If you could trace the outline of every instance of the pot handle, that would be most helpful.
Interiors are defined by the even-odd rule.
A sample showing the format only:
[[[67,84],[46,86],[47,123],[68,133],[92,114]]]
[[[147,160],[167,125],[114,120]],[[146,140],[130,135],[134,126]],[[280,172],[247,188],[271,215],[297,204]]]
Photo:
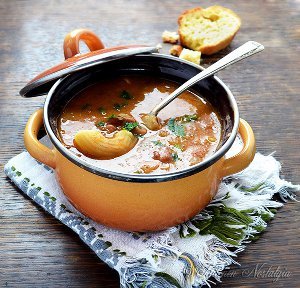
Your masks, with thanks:
[[[37,136],[38,133],[43,124],[43,109],[39,109],[32,114],[29,119],[26,125],[24,133],[24,139],[25,147],[32,157],[41,162],[52,168],[55,168],[55,156],[54,151],[44,145],[38,141]]]
[[[95,33],[87,29],[77,29],[72,31],[65,36],[64,43],[64,53],[65,59],[67,59],[75,56],[80,53],[79,44],[80,40],[84,41],[90,50],[91,51],[99,50],[104,48],[104,46],[102,42]]]
[[[255,138],[253,131],[251,127],[245,120],[241,119],[240,118],[239,128],[239,132],[242,138],[244,145],[242,150],[237,154],[224,160],[222,171],[222,177],[237,173],[249,166],[253,159],[256,151]]]

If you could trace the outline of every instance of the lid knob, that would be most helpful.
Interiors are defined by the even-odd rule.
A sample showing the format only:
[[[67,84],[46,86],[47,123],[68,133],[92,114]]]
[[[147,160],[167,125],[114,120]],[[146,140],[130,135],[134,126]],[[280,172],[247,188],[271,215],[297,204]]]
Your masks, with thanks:
[[[72,31],[65,36],[64,43],[64,53],[65,59],[67,59],[75,56],[79,54],[80,54],[80,49],[79,45],[80,41],[82,41],[87,45],[90,50],[90,51],[94,51],[99,50],[104,48],[102,41],[98,38],[96,34],[91,31],[87,29],[77,29]]]

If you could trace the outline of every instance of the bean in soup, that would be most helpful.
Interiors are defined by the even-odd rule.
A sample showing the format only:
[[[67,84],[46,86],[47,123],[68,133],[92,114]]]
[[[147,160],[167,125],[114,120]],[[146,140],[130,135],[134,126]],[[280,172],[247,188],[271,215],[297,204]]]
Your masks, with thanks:
[[[204,99],[190,91],[186,91],[177,98],[159,113],[160,129],[152,132],[143,125],[141,115],[149,111],[165,97],[175,90],[179,85],[171,81],[152,76],[134,75],[127,75],[108,80],[91,85],[79,93],[67,104],[58,120],[58,128],[61,142],[74,153],[88,162],[104,169],[123,173],[154,174],[161,174],[184,169],[196,164],[215,152],[220,141],[221,135],[221,126],[217,111]]]

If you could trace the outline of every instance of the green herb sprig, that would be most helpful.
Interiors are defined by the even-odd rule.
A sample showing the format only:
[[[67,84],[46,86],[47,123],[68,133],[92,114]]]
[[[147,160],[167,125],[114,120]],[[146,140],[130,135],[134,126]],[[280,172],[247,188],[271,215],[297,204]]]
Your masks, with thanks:
[[[159,140],[155,141],[152,141],[153,144],[157,146],[161,146],[159,147],[164,146],[162,142]]]
[[[107,118],[110,119],[116,118],[116,115],[115,114],[112,114]]]
[[[97,127],[101,127],[105,126],[105,122],[104,121],[100,121],[97,123],[96,124]]]
[[[131,131],[139,125],[138,122],[126,122],[123,127],[123,129],[128,130],[126,131]]]
[[[123,90],[120,95],[121,98],[128,100],[132,99],[133,97],[128,91],[124,90]]]
[[[167,125],[169,130],[173,132],[176,136],[184,137],[185,135],[185,130],[183,125],[179,123],[173,118],[169,119],[169,120]]]
[[[180,159],[178,155],[177,152],[173,152],[172,154],[172,158],[175,163],[177,160],[181,160]]]
[[[115,103],[113,106],[114,109],[118,111],[119,111],[128,104],[126,103]]]
[[[182,121],[185,122],[191,122],[192,120],[194,121],[198,119],[198,116],[196,114],[193,114],[189,115],[185,115],[181,118],[183,118]]]
[[[104,107],[99,107],[98,109],[99,113],[103,114],[101,115],[106,115],[106,112]]]

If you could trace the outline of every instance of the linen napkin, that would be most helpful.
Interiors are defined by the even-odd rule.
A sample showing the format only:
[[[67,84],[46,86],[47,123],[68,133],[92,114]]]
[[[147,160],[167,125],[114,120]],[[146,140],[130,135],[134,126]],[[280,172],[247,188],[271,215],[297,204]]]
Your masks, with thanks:
[[[120,274],[120,287],[151,287],[164,288],[183,287],[187,288],[209,286],[216,281],[221,281],[222,271],[233,263],[238,264],[234,259],[238,253],[245,249],[246,245],[257,238],[266,227],[269,220],[274,217],[277,208],[281,207],[289,198],[295,200],[294,192],[300,191],[300,185],[294,185],[280,178],[280,164],[272,155],[264,156],[258,153],[249,167],[240,173],[228,177],[223,180],[214,199],[206,209],[184,224],[159,232],[151,233],[125,232],[106,227],[89,219],[76,210],[64,196],[56,179],[53,170],[32,158],[27,151],[12,158],[5,166],[4,170],[6,174],[22,191],[45,210],[74,231],[97,255],[104,262]],[[240,147],[240,141],[236,141],[228,154],[235,153]],[[281,197],[282,203],[271,199],[276,193]]]

